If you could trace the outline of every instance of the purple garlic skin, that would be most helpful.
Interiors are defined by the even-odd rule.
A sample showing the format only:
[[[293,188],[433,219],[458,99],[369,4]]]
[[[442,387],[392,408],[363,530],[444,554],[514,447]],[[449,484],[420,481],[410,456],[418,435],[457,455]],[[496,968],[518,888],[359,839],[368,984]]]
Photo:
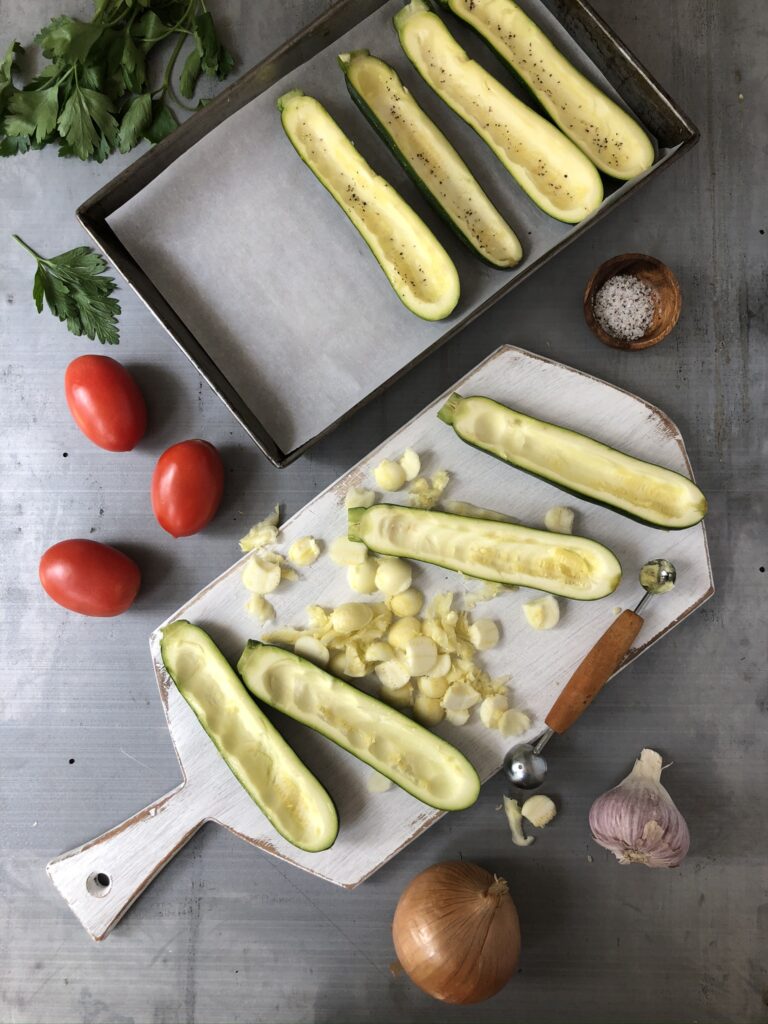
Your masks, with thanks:
[[[589,822],[593,837],[598,844],[611,851],[621,864],[639,863],[651,867],[676,867],[682,862],[689,850],[690,836],[685,820],[660,781],[662,766],[661,756],[653,750],[644,749],[629,775],[616,787],[596,799],[590,810]]]

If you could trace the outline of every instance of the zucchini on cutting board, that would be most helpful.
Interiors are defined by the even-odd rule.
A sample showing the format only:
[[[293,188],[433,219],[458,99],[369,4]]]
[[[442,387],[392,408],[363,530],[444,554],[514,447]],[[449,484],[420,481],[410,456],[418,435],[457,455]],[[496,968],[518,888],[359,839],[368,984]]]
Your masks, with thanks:
[[[482,396],[463,397],[453,393],[437,415],[450,426],[462,440],[510,464],[578,496],[607,507],[651,526],[666,529],[685,529],[701,521],[707,512],[707,500],[694,482],[681,474],[635,458],[575,431],[531,417]]]
[[[621,565],[612,551],[597,542],[580,536],[564,535],[510,523],[470,517],[451,513],[379,503],[368,508],[353,508],[348,511],[348,537],[361,542],[373,552],[431,563],[470,576],[510,586],[523,586],[578,600],[595,600],[613,593],[621,579]]]
[[[648,169],[654,162],[653,143],[641,126],[623,109],[572,65],[545,34],[513,0],[439,0],[481,36],[527,87],[546,112],[559,127],[590,159],[604,173],[618,179],[628,180]]]
[[[364,50],[339,55],[339,61],[352,99],[430,203],[465,243],[481,258],[497,268],[508,268],[518,264],[523,254],[518,238],[496,209],[453,146],[420,106],[392,67]]]
[[[473,804],[479,795],[480,785],[477,773],[467,759],[453,746],[398,711],[341,680],[301,657],[281,648],[250,640],[238,663],[238,671],[249,690],[264,702],[322,734],[366,763],[423,802],[442,810],[461,810]]]
[[[335,842],[339,825],[336,809],[329,795],[264,714],[206,632],[185,620],[178,620],[163,628],[160,649],[165,668],[237,779],[280,834],[292,844],[308,852],[327,850]]]
[[[439,320],[448,316],[456,306],[460,293],[459,277],[452,260],[429,228],[388,182],[376,174],[320,103],[297,89],[278,98],[283,128],[302,159],[330,193],[359,232],[380,265],[397,295],[408,309],[425,320]]]
[[[595,211],[603,200],[603,184],[597,169],[578,147],[550,122],[517,98],[479,64],[471,60],[437,15],[430,10],[424,0],[413,0],[395,16],[394,22],[404,51],[423,78],[448,105],[471,126],[491,149],[520,186],[543,211],[557,220],[577,224]]]

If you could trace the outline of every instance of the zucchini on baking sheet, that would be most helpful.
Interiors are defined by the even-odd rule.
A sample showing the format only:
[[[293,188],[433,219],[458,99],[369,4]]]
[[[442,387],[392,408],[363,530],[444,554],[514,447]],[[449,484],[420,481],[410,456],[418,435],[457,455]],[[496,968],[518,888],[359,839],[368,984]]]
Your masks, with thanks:
[[[185,620],[178,620],[163,628],[160,646],[165,668],[232,772],[279,833],[292,844],[308,852],[317,852],[329,848],[335,841],[339,825],[336,809],[329,795],[264,714],[206,632]]]
[[[510,586],[524,586],[579,600],[595,600],[613,593],[621,580],[621,565],[612,551],[597,542],[580,536],[564,535],[514,524],[437,511],[378,503],[368,508],[353,508],[348,511],[348,535],[351,540],[361,541],[373,552],[431,563],[470,576]]]
[[[460,293],[459,277],[452,260],[430,229],[385,179],[376,174],[320,103],[298,90],[292,90],[279,98],[278,102],[283,128],[302,159],[330,193],[359,232],[380,265],[395,292],[407,308],[425,320],[439,320],[448,316],[456,306]]]
[[[518,468],[530,473],[578,496],[605,506],[651,526],[666,529],[683,529],[697,524],[707,512],[707,499],[693,481],[678,473],[633,457],[577,432],[524,414],[483,396],[464,397],[453,393],[437,415],[450,425],[462,440]]]
[[[649,168],[654,162],[654,144],[638,122],[572,65],[547,36],[513,0],[439,0],[480,35],[523,82],[553,121],[592,161],[605,174],[623,180],[631,179]]]
[[[460,156],[442,132],[423,110],[392,67],[364,50],[339,55],[339,62],[344,72],[348,90],[354,101],[429,202],[469,247],[481,258],[497,268],[509,268],[518,263],[523,255],[518,238],[489,199]]]
[[[558,220],[570,223],[582,222],[599,207],[604,195],[602,181],[595,166],[574,143],[549,121],[517,98],[479,64],[470,58],[437,15],[430,10],[424,0],[413,0],[395,16],[394,22],[404,51],[424,79],[447,104],[470,125],[491,149],[520,186],[543,211]]]
[[[461,810],[473,804],[479,795],[480,785],[477,773],[469,762],[455,747],[398,711],[295,654],[278,647],[250,640],[238,663],[238,671],[249,690],[267,704],[319,732],[363,761],[426,804],[442,810]]]

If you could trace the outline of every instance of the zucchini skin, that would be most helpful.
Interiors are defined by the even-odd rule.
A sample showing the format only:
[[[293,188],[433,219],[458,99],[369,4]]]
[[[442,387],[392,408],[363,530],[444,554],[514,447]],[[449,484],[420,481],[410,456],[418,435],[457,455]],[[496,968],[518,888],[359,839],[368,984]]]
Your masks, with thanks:
[[[450,216],[400,149],[386,128],[355,87],[349,77],[345,63],[339,57],[339,62],[345,76],[345,83],[350,96],[355,104],[428,203],[468,249],[485,264],[497,270],[509,271],[519,264],[502,265],[489,259],[475,245],[471,239]]]
[[[592,596],[576,596],[551,587],[545,589],[527,583],[523,584],[512,582],[501,584],[514,588],[521,586],[571,600],[587,602],[601,600],[615,591],[620,584],[623,572],[620,561],[614,552],[599,540],[590,542],[604,549],[614,558],[619,570],[616,582],[610,591]],[[489,526],[500,525],[499,521],[485,520],[469,516],[444,512],[434,509],[424,510],[381,502],[372,508],[385,507],[417,513],[423,512],[427,514],[445,516],[452,519],[463,519],[472,522],[482,522]],[[363,507],[348,509],[348,539],[366,543],[358,532],[357,525],[369,509]],[[531,533],[538,534],[549,539],[560,536],[567,541],[574,535],[559,535],[547,530],[530,527],[517,523],[509,523],[508,525],[521,528]],[[456,571],[442,562],[427,558],[401,554],[394,556],[408,558],[451,571]],[[461,569],[461,575],[489,582],[500,582],[494,578],[477,574],[466,569]],[[591,538],[581,538],[587,540]]]
[[[661,524],[630,512],[610,503],[597,498],[586,492],[576,490],[553,480],[547,476],[517,464],[463,436],[454,426],[450,413],[444,415],[450,403],[458,398],[469,397],[482,397],[487,401],[507,410],[511,408],[484,396],[461,396],[454,393],[437,414],[439,419],[453,427],[456,434],[462,442],[516,469],[545,482],[572,496],[603,507],[634,521],[653,528],[666,531],[676,531],[689,529],[701,522],[707,514],[706,499],[704,512],[696,522],[678,526]],[[551,424],[561,430],[580,438],[595,439],[572,429],[558,424]],[[688,482],[696,483],[691,479],[653,463],[645,464],[674,473]],[[622,451],[604,443],[595,441],[599,444],[621,455],[626,455]]]
[[[351,218],[341,201],[334,193],[330,186],[302,154],[296,142],[287,128],[284,115],[284,104],[286,100],[301,90],[292,90],[277,99],[277,104],[285,134],[299,157],[313,175],[334,200],[360,236],[385,275],[390,286],[407,310],[420,318],[429,321],[439,321],[447,318],[455,310],[460,298],[460,283],[457,270],[450,257],[437,239],[415,211],[411,211],[421,222],[425,231],[431,235],[434,242],[442,251],[453,269],[456,281],[455,296],[450,307],[431,315],[415,310],[394,285],[385,265],[379,257],[367,235],[367,232],[361,231]],[[404,205],[409,206],[396,189],[382,178]],[[348,140],[353,147],[352,141]]]
[[[408,723],[408,727],[420,730],[431,740],[437,740],[439,744],[448,747],[466,763],[476,782],[476,789],[471,800],[458,806],[449,806],[444,802],[440,804],[426,801],[424,796],[413,791],[403,779],[390,776],[382,765],[372,763],[353,750],[343,744],[323,729],[321,725],[316,725],[288,711],[262,693],[258,694],[259,699],[281,713],[306,726],[347,751],[359,760],[385,775],[394,783],[420,801],[439,810],[448,811],[464,810],[475,803],[479,795],[481,783],[476,771],[467,758],[451,744],[431,732],[396,709],[333,675],[322,668],[294,653],[279,647],[254,640],[249,640],[238,662],[238,671],[246,687],[250,689],[245,673],[245,666],[249,653],[260,649],[275,650],[330,677],[337,683],[353,691],[356,696],[371,702],[379,708],[384,709],[387,717],[397,715]]]
[[[394,25],[404,52],[415,69],[448,107],[468,124],[477,135],[494,153],[516,183],[532,202],[547,215],[562,223],[578,225],[590,217],[600,208],[605,197],[603,181],[599,171],[587,154],[548,117],[543,117],[538,111],[525,104],[506,88],[502,82],[476,61],[472,60],[457,40],[453,37],[442,19],[434,9],[435,5],[428,0],[411,0],[394,17]],[[546,202],[546,198],[532,189],[528,181],[529,174],[519,174],[509,165],[507,154],[501,156],[491,138],[486,136],[482,128],[472,124],[467,115],[445,95],[444,91],[426,78],[415,57],[409,50],[405,40],[405,28],[409,11],[434,17],[442,26],[451,40],[463,53],[464,60],[477,67],[517,104],[557,135],[574,153],[582,164],[582,171],[587,171],[595,190],[595,198],[590,205],[585,205],[580,213],[568,213],[557,208],[555,204]]]
[[[309,846],[298,842],[279,827],[272,815],[269,808],[256,798],[249,786],[230,762],[228,753],[210,732],[187,696],[166,659],[166,631],[171,628],[188,628],[198,633],[203,641],[210,645],[212,654],[220,659],[242,686],[242,682],[211,638],[205,631],[186,620],[180,619],[163,628],[160,646],[164,667],[181,695],[186,700],[206,734],[214,745],[229,769],[240,784],[278,834],[298,848],[311,853],[324,851],[333,846],[338,835],[339,821],[337,808],[331,796],[270,721],[267,720],[269,727],[319,788],[327,799],[329,808],[333,813],[332,825],[336,825],[324,846]],[[265,719],[263,711],[252,697],[246,687],[243,687],[245,698],[252,701],[260,716]]]
[[[427,0],[433,9],[449,11],[452,18],[469,28],[475,37],[480,39],[501,64],[523,88],[534,104],[538,112],[570,138],[573,138],[563,127],[555,116],[548,110],[535,90],[518,70],[494,44],[494,43],[477,28],[454,11],[450,4],[450,0]],[[596,165],[600,175],[619,181],[630,181],[640,173],[628,176],[610,172]],[[595,84],[591,82],[595,89],[641,127],[635,117],[629,113]],[[553,41],[549,39],[553,46],[576,73],[586,78],[559,49]],[[593,159],[591,155],[576,139],[571,139],[589,159]],[[657,157],[655,147],[649,135],[649,140],[654,151],[654,163]],[[526,14],[530,21],[534,20]]]

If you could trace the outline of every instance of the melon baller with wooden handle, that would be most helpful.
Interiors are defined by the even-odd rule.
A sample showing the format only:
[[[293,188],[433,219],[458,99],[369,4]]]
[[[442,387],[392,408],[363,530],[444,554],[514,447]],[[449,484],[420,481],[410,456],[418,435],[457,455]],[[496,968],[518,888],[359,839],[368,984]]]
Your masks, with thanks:
[[[545,720],[546,730],[534,741],[517,744],[507,754],[504,761],[504,771],[514,785],[523,789],[536,789],[544,780],[547,770],[547,763],[541,752],[553,735],[565,732],[582,714],[618,669],[643,625],[641,610],[652,596],[665,593],[675,587],[676,569],[667,559],[660,558],[648,562],[640,569],[639,580],[646,592],[634,610],[624,610],[604,633],[582,661],[559,695]]]

